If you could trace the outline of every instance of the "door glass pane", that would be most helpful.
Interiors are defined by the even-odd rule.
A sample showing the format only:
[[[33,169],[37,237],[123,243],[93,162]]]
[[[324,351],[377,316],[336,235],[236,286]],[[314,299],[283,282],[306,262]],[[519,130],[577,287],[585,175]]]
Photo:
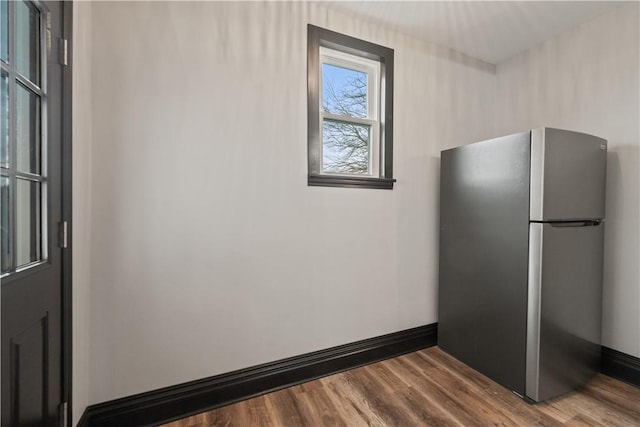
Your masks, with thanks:
[[[17,124],[16,135],[17,139],[16,156],[17,169],[22,172],[40,173],[40,97],[23,86],[19,84],[17,85],[16,102]]]
[[[370,126],[346,122],[330,120],[325,119],[323,123],[323,172],[330,173],[370,174],[369,168],[370,162]]]
[[[16,267],[41,259],[41,212],[40,183],[21,179],[18,178],[16,188]]]
[[[8,1],[4,0],[0,0],[0,59],[6,63],[8,63],[8,42],[9,38],[8,25]]]
[[[9,83],[8,74],[2,70],[0,81],[1,90],[0,93],[0,144],[0,163],[5,167],[8,163],[8,122],[9,124],[8,116],[9,100],[8,87]]]
[[[0,184],[1,184],[0,206],[1,214],[1,221],[0,219],[1,227],[1,268],[2,274],[10,269],[9,251],[9,178],[2,175]]]
[[[40,79],[40,15],[38,11],[31,2],[20,1],[15,3],[15,8],[16,18],[15,22],[16,26],[16,65],[18,71],[33,82],[39,85]]]

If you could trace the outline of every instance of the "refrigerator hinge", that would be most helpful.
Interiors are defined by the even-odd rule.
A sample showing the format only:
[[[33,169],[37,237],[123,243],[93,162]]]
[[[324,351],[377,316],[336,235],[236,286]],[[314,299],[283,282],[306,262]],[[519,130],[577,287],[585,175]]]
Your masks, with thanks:
[[[68,222],[66,221],[61,221],[59,224],[59,247],[62,248],[66,249],[68,246]]]
[[[61,64],[65,66],[68,65],[68,40],[60,37],[59,41],[60,63]]]
[[[68,423],[68,406],[67,402],[62,402],[59,406],[59,415],[60,427],[67,427]]]

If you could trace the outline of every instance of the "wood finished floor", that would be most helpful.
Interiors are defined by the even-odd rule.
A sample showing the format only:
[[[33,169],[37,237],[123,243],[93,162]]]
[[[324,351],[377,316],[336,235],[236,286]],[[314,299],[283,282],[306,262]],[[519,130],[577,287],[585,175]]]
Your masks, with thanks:
[[[436,347],[423,350],[305,383],[187,418],[165,425],[165,427],[224,426],[250,427],[255,426],[523,426],[640,426],[640,389],[600,374],[580,390],[541,404],[529,405],[507,390],[448,355]]]

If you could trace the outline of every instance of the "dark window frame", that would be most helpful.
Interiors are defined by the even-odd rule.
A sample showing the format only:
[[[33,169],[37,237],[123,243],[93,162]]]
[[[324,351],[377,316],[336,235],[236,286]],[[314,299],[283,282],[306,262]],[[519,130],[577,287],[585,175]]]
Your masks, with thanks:
[[[393,175],[393,90],[394,68],[394,50],[389,48],[312,25],[308,23],[308,60],[307,64],[308,118],[308,186],[315,186],[387,189],[393,189],[394,182]],[[380,154],[379,177],[369,177],[354,175],[321,174],[320,167],[321,147],[320,134],[319,88],[320,46],[360,57],[370,59],[380,63],[380,78],[381,84],[380,93],[384,114],[380,114]]]

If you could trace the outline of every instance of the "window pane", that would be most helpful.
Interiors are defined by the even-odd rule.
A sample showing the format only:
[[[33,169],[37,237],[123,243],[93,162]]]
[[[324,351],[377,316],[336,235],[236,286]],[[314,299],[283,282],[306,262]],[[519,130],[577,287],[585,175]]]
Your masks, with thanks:
[[[34,5],[29,2],[21,1],[15,3],[16,22],[16,63],[18,71],[33,82],[39,85],[40,77],[40,26],[39,28],[40,14]]]
[[[2,274],[10,269],[9,254],[10,253],[9,246],[9,180],[7,176],[2,176],[0,182],[1,186],[0,203],[1,217],[0,221],[1,227],[1,234],[0,238],[1,242],[1,268]]]
[[[323,110],[329,113],[361,118],[368,118],[368,101],[367,97],[368,89],[368,76],[366,73],[336,66],[328,64],[322,64],[322,100]]]
[[[8,1],[4,0],[0,0],[0,59],[6,63],[8,63],[8,42],[9,38],[8,27]]]
[[[0,163],[5,167],[8,163],[8,132],[9,100],[8,87],[9,83],[8,74],[2,70],[0,81],[1,89],[0,94]]]
[[[41,259],[41,213],[40,206],[41,202],[40,195],[40,183],[17,178],[16,195],[16,266],[20,266]]]
[[[323,125],[323,172],[330,173],[370,174],[369,168],[370,160],[370,126],[331,120],[324,120]]]
[[[18,83],[17,88],[16,98],[17,127],[16,132],[17,140],[16,157],[17,169],[23,172],[40,173],[40,97]]]

